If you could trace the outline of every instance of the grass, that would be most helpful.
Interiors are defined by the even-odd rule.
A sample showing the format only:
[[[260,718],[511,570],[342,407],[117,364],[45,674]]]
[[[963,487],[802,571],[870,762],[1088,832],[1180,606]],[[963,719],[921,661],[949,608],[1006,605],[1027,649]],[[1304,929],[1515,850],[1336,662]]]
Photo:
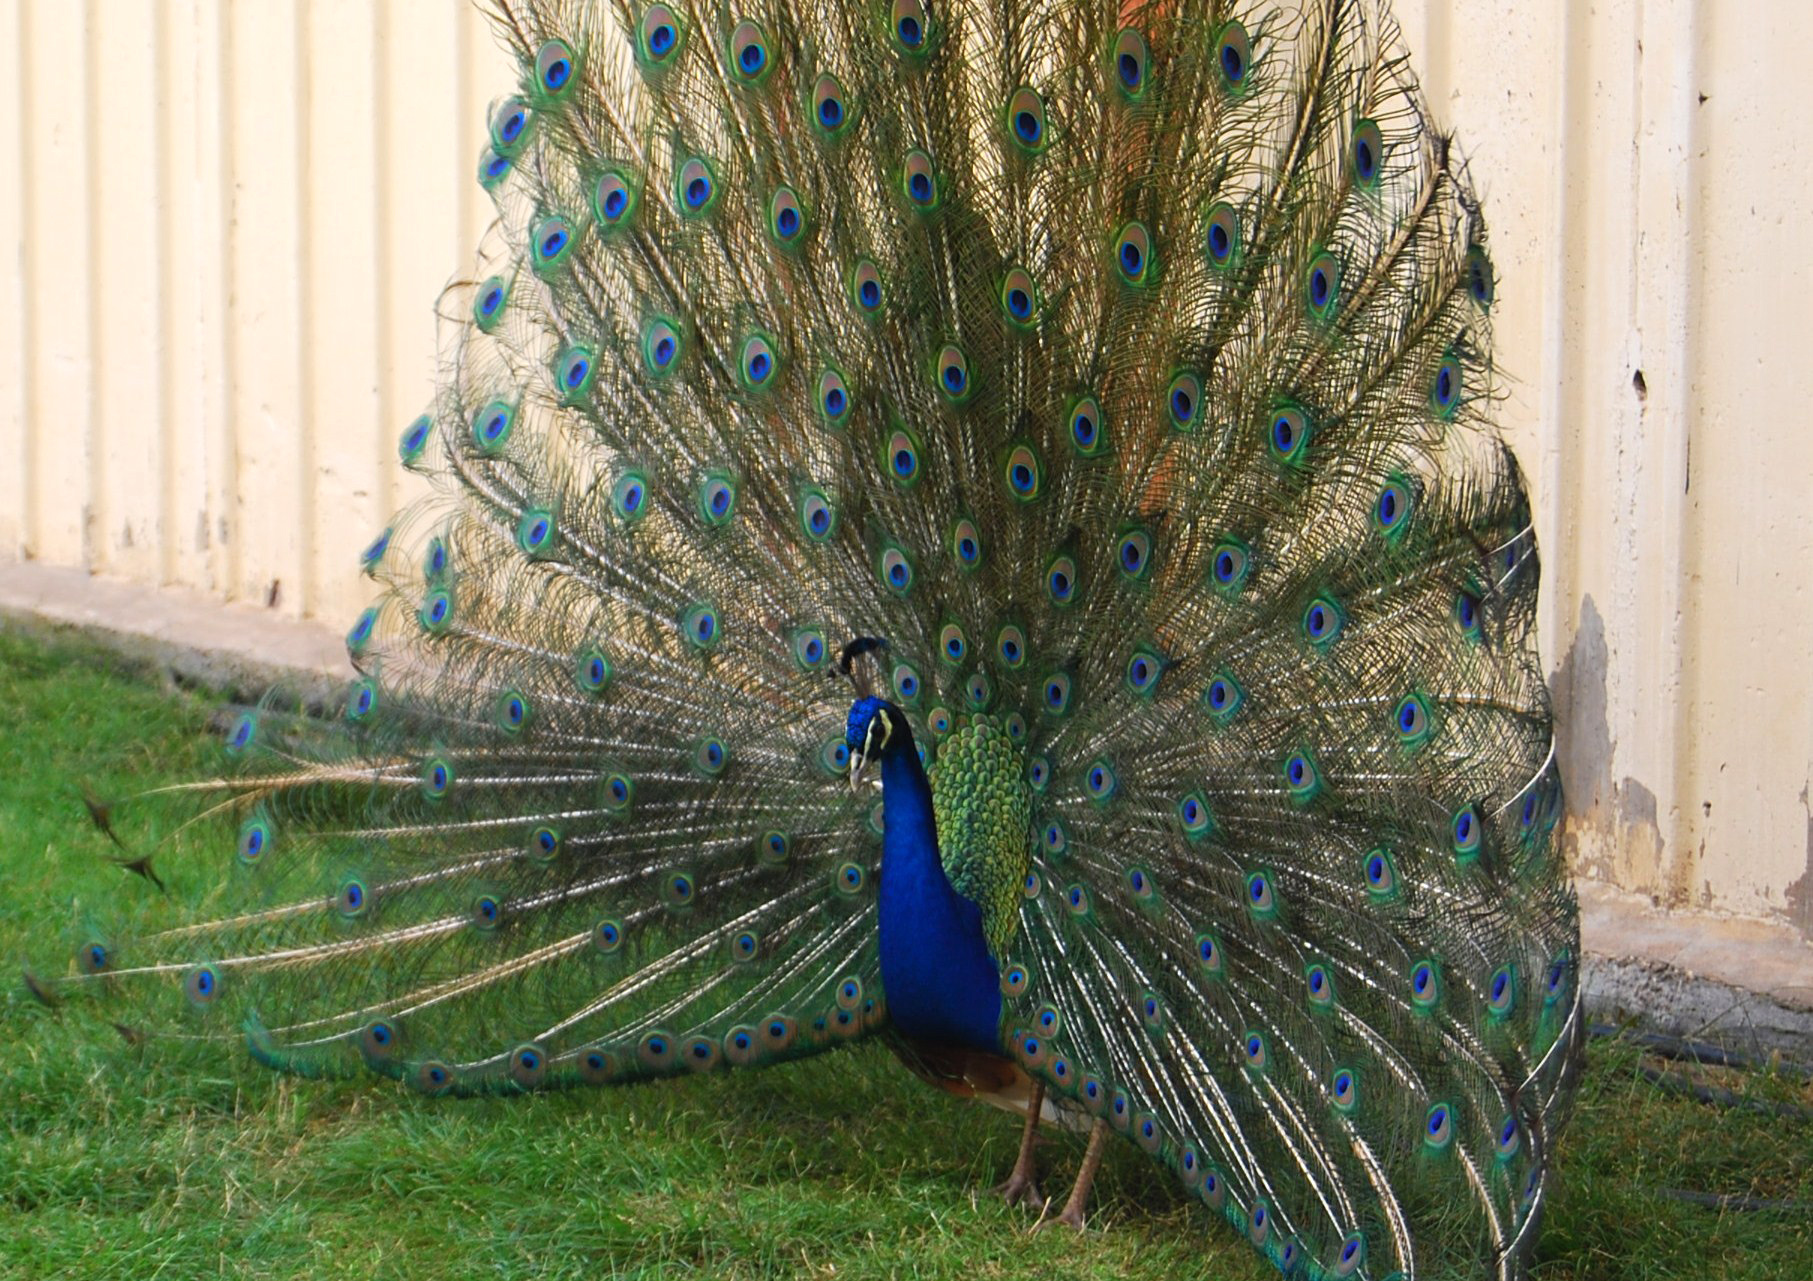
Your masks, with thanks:
[[[308,1082],[264,1072],[240,1054],[185,1047],[129,1048],[88,1014],[51,1014],[8,979],[0,1003],[0,1277],[422,1277],[446,1275],[660,1277],[1205,1277],[1244,1281],[1276,1276],[1123,1143],[1110,1148],[1088,1233],[1027,1232],[1031,1218],[983,1193],[1010,1165],[1017,1136],[1012,1120],[921,1087],[880,1048],[866,1046],[772,1069],[601,1091],[462,1102],[424,1100],[388,1084]],[[1538,1278],[1806,1278],[1813,1265],[1813,1120],[1752,1108],[1708,1108],[1648,1083],[1639,1051],[1621,1042],[1597,1041],[1561,1155],[1560,1189],[1544,1224]],[[85,903],[117,891],[126,874],[99,857],[106,847],[81,815],[80,782],[106,795],[194,771],[212,754],[209,699],[165,688],[81,639],[29,637],[0,625],[0,699],[9,726],[0,743],[0,956],[54,966]],[[1786,1074],[1722,1073],[1718,1082],[1747,1101],[1813,1104],[1813,1089]],[[1669,1190],[1752,1197],[1799,1206],[1737,1211],[1684,1203]],[[1049,1192],[1061,1195],[1080,1152],[1061,1139],[1045,1150]]]

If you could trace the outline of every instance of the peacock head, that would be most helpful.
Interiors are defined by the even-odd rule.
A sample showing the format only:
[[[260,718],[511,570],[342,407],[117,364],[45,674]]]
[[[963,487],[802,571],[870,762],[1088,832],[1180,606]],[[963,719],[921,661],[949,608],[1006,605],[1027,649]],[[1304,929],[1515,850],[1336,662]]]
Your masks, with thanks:
[[[852,706],[847,720],[846,743],[850,751],[849,771],[853,787],[859,785],[864,768],[869,764],[903,750],[912,751],[912,736],[904,714],[900,708],[879,697],[868,696],[858,699]]]

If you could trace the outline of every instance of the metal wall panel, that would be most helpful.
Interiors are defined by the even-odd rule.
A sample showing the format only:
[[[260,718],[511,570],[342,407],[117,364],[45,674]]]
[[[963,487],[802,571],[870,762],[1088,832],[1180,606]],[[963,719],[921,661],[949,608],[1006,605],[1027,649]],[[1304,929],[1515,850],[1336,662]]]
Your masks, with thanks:
[[[1533,485],[1547,581],[1542,634],[1561,727],[1570,852],[1579,870],[1680,906],[1787,919],[1813,939],[1813,521],[1813,362],[1803,353],[1813,273],[1813,163],[1799,135],[1801,64],[1813,41],[1813,7],[1796,0],[1399,0],[1399,15],[1438,120],[1453,126],[1487,204],[1500,291],[1495,311],[1505,424]],[[490,215],[473,176],[488,101],[513,79],[480,15],[456,0],[0,0],[0,135],[17,179],[1,186],[0,405],[0,553],[261,602],[286,615],[348,620],[364,602],[355,553],[411,490],[393,455],[395,435],[427,399],[434,363],[433,299],[467,264]]]

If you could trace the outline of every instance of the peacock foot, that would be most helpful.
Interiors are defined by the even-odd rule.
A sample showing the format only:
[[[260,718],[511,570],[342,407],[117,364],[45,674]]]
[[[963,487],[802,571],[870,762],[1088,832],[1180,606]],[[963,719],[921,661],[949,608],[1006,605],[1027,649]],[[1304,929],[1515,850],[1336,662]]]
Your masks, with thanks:
[[[1085,1229],[1085,1217],[1080,1205],[1067,1204],[1058,1214],[1043,1218],[1033,1226],[1035,1231],[1045,1230],[1058,1225],[1065,1225],[1080,1233]]]
[[[993,1193],[1000,1195],[1009,1206],[1029,1205],[1042,1207],[1046,1202],[1030,1170],[1023,1170],[1017,1165],[1007,1180],[991,1189]]]

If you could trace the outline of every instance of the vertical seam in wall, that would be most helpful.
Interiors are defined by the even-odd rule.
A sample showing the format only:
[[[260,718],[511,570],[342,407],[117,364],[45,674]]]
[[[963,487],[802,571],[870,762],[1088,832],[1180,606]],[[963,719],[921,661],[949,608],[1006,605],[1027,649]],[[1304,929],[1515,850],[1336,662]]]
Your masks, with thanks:
[[[303,0],[294,8],[297,94],[297,189],[301,212],[297,239],[298,313],[297,335],[299,448],[298,453],[298,587],[295,611],[301,617],[311,616],[318,593],[317,560],[316,492],[319,484],[316,409],[318,401],[312,386],[312,355],[315,345],[317,317],[316,292],[312,272],[315,260],[314,194],[312,184],[315,171],[312,150],[315,138],[312,118],[313,88],[310,80],[314,61],[309,41],[307,0]]]
[[[1426,9],[1425,74],[1429,78],[1424,81],[1426,95],[1432,99],[1448,100],[1451,96],[1454,80],[1452,60],[1452,18],[1445,0],[1433,0]],[[1436,113],[1444,128],[1451,131],[1452,123],[1445,111]]]
[[[174,222],[171,212],[175,179],[171,160],[172,60],[171,16],[167,5],[159,5],[153,11],[154,185],[152,209],[157,299],[155,340],[159,354],[155,413],[161,447],[158,452],[157,559],[159,584],[170,583],[176,578],[178,448],[174,443],[176,419],[174,381],[167,368],[176,343],[171,239]]]
[[[370,438],[377,469],[377,500],[387,526],[399,502],[401,460],[396,450],[385,448],[387,434],[396,429],[399,355],[395,332],[397,291],[393,277],[393,252],[398,234],[393,224],[394,202],[393,198],[396,104],[387,71],[392,38],[389,7],[380,4],[373,10],[372,67],[375,126],[373,162],[374,169],[373,240],[377,268],[373,300],[377,329],[377,417]]]
[[[475,59],[473,22],[468,19],[459,22],[455,80],[456,112],[461,117],[469,99]],[[462,190],[458,203],[459,214],[458,223],[462,246],[469,247],[478,244],[472,220],[470,201],[466,199]],[[437,299],[436,313],[438,318],[439,308]]]
[[[18,246],[22,324],[20,334],[22,441],[20,460],[24,484],[21,524],[22,556],[32,560],[43,543],[41,528],[38,422],[34,392],[39,345],[33,320],[36,310],[37,279],[31,249],[37,236],[29,185],[38,178],[35,61],[30,55],[30,18],[33,0],[21,0],[17,13],[17,32],[20,69],[15,109],[22,146],[19,171],[25,179],[19,186],[21,242]]]
[[[239,498],[242,487],[239,413],[236,389],[240,386],[242,353],[238,337],[240,240],[237,221],[237,142],[235,99],[237,91],[236,34],[231,4],[219,5],[221,28],[220,56],[221,188],[223,239],[226,252],[223,279],[226,306],[223,341],[227,456],[221,466],[229,485],[220,515],[228,531],[228,582],[224,597],[231,602],[243,595],[244,541]]]
[[[1704,540],[1697,536],[1701,524],[1688,485],[1692,446],[1702,418],[1695,388],[1698,370],[1704,364],[1699,320],[1703,291],[1702,234],[1706,221],[1706,192],[1700,180],[1706,138],[1705,115],[1697,99],[1703,51],[1699,42],[1716,38],[1717,24],[1701,22],[1701,0],[1685,0],[1687,28],[1682,107],[1688,115],[1684,180],[1689,196],[1683,211],[1682,244],[1684,266],[1680,304],[1681,338],[1679,379],[1683,436],[1682,475],[1666,479],[1682,486],[1677,534],[1675,599],[1678,685],[1673,705],[1673,799],[1676,818],[1677,857],[1694,856],[1696,877],[1701,869],[1698,851],[1685,848],[1694,825],[1694,786],[1700,774],[1701,649],[1696,643],[1695,583],[1703,566]]]
[[[1553,144],[1559,161],[1552,195],[1550,243],[1557,247],[1551,259],[1544,319],[1546,357],[1542,416],[1551,427],[1544,463],[1545,486],[1557,515],[1557,533],[1565,523],[1578,531],[1580,451],[1565,449],[1569,426],[1578,434],[1578,416],[1569,412],[1576,393],[1570,383],[1579,344],[1572,341],[1570,291],[1574,278],[1574,221],[1570,210],[1571,180],[1577,168],[1579,143],[1569,123],[1586,90],[1586,36],[1583,4],[1566,0],[1564,20],[1554,28],[1559,47],[1554,64],[1561,69]],[[1551,581],[1546,595],[1557,615],[1552,637],[1558,648],[1561,637],[1572,633],[1578,621],[1559,613],[1577,597],[1579,542],[1562,534],[1560,554],[1546,568]],[[1558,668],[1562,656],[1558,652],[1552,659]],[[1566,458],[1573,458],[1575,467],[1566,466]],[[1588,798],[1575,797],[1574,807]]]
[[[98,0],[84,0],[82,15],[84,53],[84,173],[86,192],[84,219],[85,256],[87,265],[86,318],[87,357],[86,382],[87,411],[83,428],[88,470],[88,494],[81,527],[82,565],[91,571],[108,568],[107,540],[113,517],[107,484],[106,450],[101,447],[103,356],[101,344],[102,310],[101,228],[100,97],[106,92],[99,73]]]

